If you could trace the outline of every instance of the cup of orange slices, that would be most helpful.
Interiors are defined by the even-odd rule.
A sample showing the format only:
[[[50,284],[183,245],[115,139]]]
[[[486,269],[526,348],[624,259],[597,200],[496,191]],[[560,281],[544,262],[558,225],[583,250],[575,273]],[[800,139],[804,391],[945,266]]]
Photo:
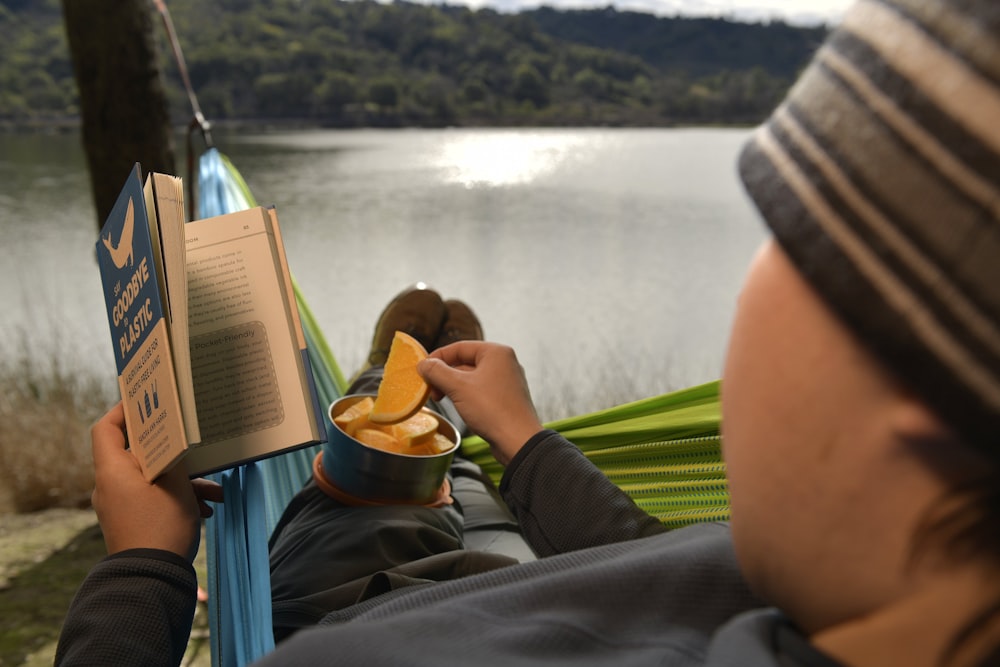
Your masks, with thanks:
[[[330,428],[327,441],[314,462],[314,478],[321,489],[342,502],[355,505],[404,504],[440,505],[451,501],[446,475],[460,442],[459,432],[446,418],[426,406],[430,389],[416,370],[416,364],[428,355],[420,343],[403,332],[396,332],[385,367],[382,381],[376,395],[347,395],[333,402],[329,408]]]

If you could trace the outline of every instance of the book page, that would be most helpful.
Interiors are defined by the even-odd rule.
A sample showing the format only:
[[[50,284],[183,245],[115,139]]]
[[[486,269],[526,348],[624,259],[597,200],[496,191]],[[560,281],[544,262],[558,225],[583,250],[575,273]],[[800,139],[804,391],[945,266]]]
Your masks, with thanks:
[[[306,381],[309,387],[309,394],[313,400],[313,408],[317,424],[317,431],[320,435],[321,440],[326,441],[325,409],[319,403],[319,397],[316,385],[301,316],[296,298],[294,285],[284,248],[284,243],[276,211],[272,206],[265,209],[271,224],[271,229],[276,249],[276,260],[279,264],[281,276],[284,281],[286,296],[292,316],[291,320],[292,332],[298,342]]]
[[[189,443],[198,443],[201,438],[196,407],[191,369],[188,321],[188,291],[186,269],[185,221],[183,187],[182,179],[172,176],[155,172],[149,174],[144,187],[145,201],[150,224],[150,234],[154,252],[159,255],[164,271],[162,290],[162,299],[164,303],[177,386],[185,427],[185,433]]]
[[[202,439],[188,454],[189,472],[215,469],[291,447],[317,441],[312,399],[304,379],[304,370],[274,239],[270,229],[271,221],[260,207],[255,209],[190,223],[186,226],[188,263],[189,315],[193,377]]]

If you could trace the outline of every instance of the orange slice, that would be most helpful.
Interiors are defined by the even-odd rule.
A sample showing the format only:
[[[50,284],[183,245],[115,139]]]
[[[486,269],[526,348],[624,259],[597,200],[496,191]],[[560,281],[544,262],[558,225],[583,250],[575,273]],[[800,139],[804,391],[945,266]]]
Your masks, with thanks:
[[[422,408],[429,396],[430,388],[416,370],[417,363],[427,357],[427,352],[419,342],[404,332],[397,331],[394,336],[386,363],[382,380],[372,409],[368,417],[371,422],[379,424],[396,424],[412,416]]]
[[[414,443],[405,453],[418,456],[433,456],[447,451],[453,447],[454,443],[444,436],[438,433],[434,433],[429,437],[422,440],[418,443]]]
[[[434,454],[441,453],[446,451],[454,447],[455,443],[440,433],[435,433],[432,440],[430,441],[429,445],[432,449]]]
[[[368,446],[386,451],[400,453],[404,453],[404,448],[398,440],[392,435],[381,430],[372,428],[361,428],[353,436],[359,441]]]
[[[336,425],[348,435],[353,436],[358,429],[368,425],[368,417],[375,400],[367,396],[362,399],[345,410],[333,420]]]
[[[425,412],[419,412],[399,423],[391,426],[392,434],[404,444],[409,447],[414,447],[428,441],[432,440],[437,431],[439,424],[437,419],[432,415]]]

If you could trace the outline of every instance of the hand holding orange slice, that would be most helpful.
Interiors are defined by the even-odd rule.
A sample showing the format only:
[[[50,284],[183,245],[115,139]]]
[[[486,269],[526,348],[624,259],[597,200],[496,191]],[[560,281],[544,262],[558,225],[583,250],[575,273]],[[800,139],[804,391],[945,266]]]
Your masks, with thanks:
[[[418,412],[426,402],[430,393],[430,388],[417,371],[416,366],[423,359],[427,357],[427,352],[421,344],[411,336],[401,331],[396,331],[394,336],[385,366],[382,380],[368,419],[375,424],[394,424],[404,421]]]

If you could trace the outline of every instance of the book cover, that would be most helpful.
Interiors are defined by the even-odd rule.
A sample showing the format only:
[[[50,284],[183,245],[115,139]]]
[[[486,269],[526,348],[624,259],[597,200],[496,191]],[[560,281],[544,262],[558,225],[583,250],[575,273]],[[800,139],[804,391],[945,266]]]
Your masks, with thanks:
[[[183,456],[188,446],[171,349],[168,320],[163,301],[167,297],[164,269],[158,250],[159,238],[154,245],[146,204],[140,166],[135,165],[101,231],[96,247],[121,395],[124,406],[128,442],[147,479],[152,480]]]

